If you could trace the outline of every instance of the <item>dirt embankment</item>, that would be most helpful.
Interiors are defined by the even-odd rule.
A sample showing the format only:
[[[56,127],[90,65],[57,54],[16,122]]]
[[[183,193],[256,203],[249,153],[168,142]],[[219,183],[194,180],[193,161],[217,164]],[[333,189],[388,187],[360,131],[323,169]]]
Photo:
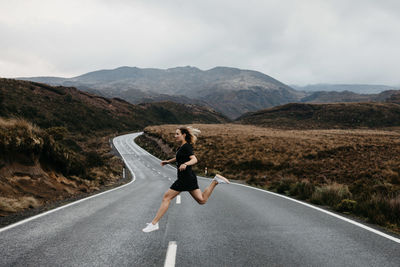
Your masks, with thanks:
[[[60,172],[56,171],[49,165],[40,161],[38,157],[34,157],[32,162],[26,163],[21,159],[27,156],[22,154],[20,160],[16,160],[2,159],[0,165],[0,227],[8,225],[21,220],[68,203],[121,185],[131,181],[132,177],[122,178],[123,161],[117,154],[111,150],[108,140],[112,136],[106,136],[94,141],[98,146],[96,149],[105,163],[101,166],[90,168],[91,177],[96,177],[96,179],[90,180],[74,175],[64,175]]]
[[[68,178],[51,170],[45,172],[38,161],[33,165],[29,166],[14,162],[3,166],[0,170],[0,190],[1,194],[0,199],[0,216],[5,216],[30,208],[36,208],[42,205],[74,195],[83,192],[89,192],[99,190],[98,184],[94,181],[90,181],[82,179],[76,176],[71,176]]]

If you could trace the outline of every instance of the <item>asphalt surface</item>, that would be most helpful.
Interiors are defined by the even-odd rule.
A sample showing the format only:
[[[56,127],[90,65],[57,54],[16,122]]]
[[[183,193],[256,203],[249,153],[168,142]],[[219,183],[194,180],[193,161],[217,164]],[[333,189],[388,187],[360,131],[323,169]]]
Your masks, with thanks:
[[[168,210],[159,223],[161,229],[145,234],[141,229],[152,220],[160,205],[162,196],[176,178],[176,169],[170,165],[161,166],[160,161],[135,144],[133,139],[141,133],[134,133],[114,138],[114,144],[134,174],[134,180],[130,183],[114,190],[105,192],[26,222],[0,229],[0,266],[164,266],[169,242],[176,241],[175,266],[400,266],[400,246],[399,239],[391,239],[326,213],[275,194],[235,184],[218,184],[206,205],[199,205],[186,191],[180,194],[181,204],[176,204],[176,198],[172,201]],[[202,190],[210,183],[210,179],[198,176],[199,185]]]

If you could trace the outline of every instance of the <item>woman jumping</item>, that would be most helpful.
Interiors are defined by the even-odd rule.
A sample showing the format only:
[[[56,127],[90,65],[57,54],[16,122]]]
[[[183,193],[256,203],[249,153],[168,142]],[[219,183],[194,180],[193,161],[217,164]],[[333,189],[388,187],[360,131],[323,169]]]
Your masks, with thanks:
[[[197,134],[201,131],[190,126],[187,127],[180,127],[176,129],[175,136],[176,141],[181,144],[176,153],[176,157],[166,160],[161,161],[161,166],[176,161],[177,169],[177,179],[164,194],[161,205],[155,217],[150,223],[146,223],[146,227],[141,230],[144,232],[149,232],[160,229],[159,228],[158,222],[167,210],[172,199],[174,198],[183,191],[188,191],[195,200],[200,204],[205,204],[210,196],[213,190],[217,184],[228,184],[230,183],[228,179],[218,174],[216,174],[208,187],[202,193],[199,188],[196,175],[190,167],[198,162],[196,157],[193,153],[193,145],[197,140]]]

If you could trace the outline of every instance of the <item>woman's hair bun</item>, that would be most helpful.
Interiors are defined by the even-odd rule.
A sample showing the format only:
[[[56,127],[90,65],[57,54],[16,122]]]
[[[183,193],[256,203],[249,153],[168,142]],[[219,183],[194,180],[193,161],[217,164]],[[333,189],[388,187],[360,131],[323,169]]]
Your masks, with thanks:
[[[195,144],[197,140],[197,136],[202,132],[200,130],[191,126],[181,126],[177,129],[181,129],[180,130],[183,135],[185,132],[186,136],[186,140],[188,143]]]

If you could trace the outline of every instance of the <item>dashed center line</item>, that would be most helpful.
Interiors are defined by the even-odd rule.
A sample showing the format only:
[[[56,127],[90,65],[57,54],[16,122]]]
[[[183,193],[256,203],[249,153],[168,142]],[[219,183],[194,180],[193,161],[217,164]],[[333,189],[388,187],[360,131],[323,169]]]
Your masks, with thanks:
[[[177,246],[176,241],[170,241],[168,247],[165,262],[164,267],[173,267],[175,266],[175,262]]]

